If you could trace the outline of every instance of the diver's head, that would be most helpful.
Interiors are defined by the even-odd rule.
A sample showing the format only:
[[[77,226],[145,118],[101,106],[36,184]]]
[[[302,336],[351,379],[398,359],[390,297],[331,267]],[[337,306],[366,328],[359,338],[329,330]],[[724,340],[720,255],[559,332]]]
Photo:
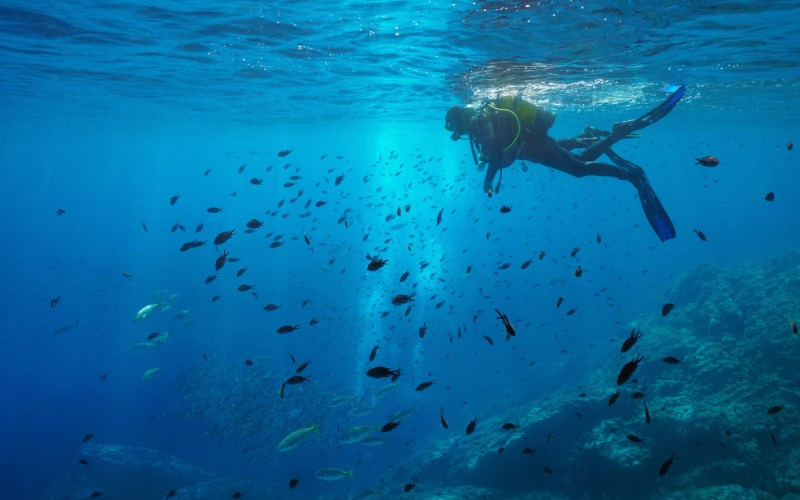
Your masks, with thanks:
[[[461,136],[468,134],[470,121],[475,111],[465,107],[453,106],[446,112],[446,122],[445,126],[446,130],[452,132],[451,139],[455,141],[461,138]]]

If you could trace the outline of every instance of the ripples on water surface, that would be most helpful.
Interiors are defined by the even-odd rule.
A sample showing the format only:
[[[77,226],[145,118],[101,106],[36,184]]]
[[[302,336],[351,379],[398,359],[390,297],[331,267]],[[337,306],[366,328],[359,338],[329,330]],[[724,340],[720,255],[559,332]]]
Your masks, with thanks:
[[[780,101],[797,97],[800,3],[791,1],[732,1],[728,2],[670,1],[648,2],[635,1],[449,2],[432,0],[425,2],[384,1],[332,2],[3,2],[0,8],[0,44],[3,100],[49,110],[56,100],[65,105],[141,111],[260,122],[348,115],[359,117],[380,112],[415,119],[440,119],[442,99],[448,104],[505,91],[519,91],[556,109],[609,103],[638,105],[652,101],[652,92],[678,82],[692,85],[694,106],[737,107],[742,93],[756,94],[764,105],[781,109]]]

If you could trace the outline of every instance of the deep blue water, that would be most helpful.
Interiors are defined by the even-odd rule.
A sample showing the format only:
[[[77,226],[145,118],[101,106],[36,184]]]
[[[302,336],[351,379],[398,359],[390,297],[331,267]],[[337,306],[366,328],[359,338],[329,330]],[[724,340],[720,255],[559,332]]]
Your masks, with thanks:
[[[223,2],[4,2],[0,2],[0,186],[4,208],[0,338],[0,487],[5,498],[37,498],[86,466],[78,465],[84,433],[94,433],[91,443],[158,449],[229,481],[262,481],[288,496],[287,479],[302,476],[300,495],[344,497],[389,481],[394,488],[414,451],[444,438],[438,417],[441,406],[458,433],[474,415],[483,420],[582,381],[603,362],[595,346],[623,336],[640,314],[657,314],[671,279],[705,261],[722,267],[756,261],[799,246],[798,152],[786,143],[800,141],[797,105],[800,94],[800,6],[790,1],[741,2]],[[606,178],[573,178],[534,164],[505,168],[501,193],[487,199],[465,141],[452,143],[443,127],[446,108],[506,93],[517,94],[557,112],[553,137],[576,135],[588,123],[602,128],[639,115],[661,102],[678,83],[688,86],[688,94],[669,116],[614,149],[643,167],[677,228],[678,238],[662,244],[650,230],[631,185]],[[370,395],[385,382],[365,377],[369,351],[379,341],[378,364],[402,370],[401,383],[368,417],[352,418],[326,404],[336,395]],[[210,418],[198,418],[186,403],[187,394],[206,395],[233,380],[257,408],[245,421],[267,428],[259,437],[235,418],[242,410],[221,403]],[[384,424],[389,414],[415,405],[416,412],[376,448],[337,444],[339,434],[357,423]],[[278,396],[278,386],[248,379],[246,358],[281,380],[307,359],[309,381]],[[292,453],[274,453],[275,439],[310,423],[312,414],[323,434]],[[312,475],[323,466],[354,470],[353,481],[323,482]],[[155,331],[172,332],[165,345],[148,351],[129,349]],[[205,284],[222,249],[241,261],[224,265],[215,281]],[[509,315],[519,335],[507,343],[494,308]],[[389,302],[398,293],[417,293],[410,312]],[[171,305],[138,323],[132,318],[146,304]],[[212,242],[217,233],[236,228],[234,237],[216,250]],[[367,255],[389,259],[385,268],[368,273]],[[719,157],[717,168],[695,166],[695,157]],[[105,491],[107,498],[144,498],[134,491]],[[246,437],[267,447],[259,453],[246,452]],[[206,245],[183,253],[179,246],[196,238]],[[244,224],[255,217],[265,225],[249,235]],[[284,323],[301,327],[287,336],[274,333]],[[424,393],[412,389],[431,378],[438,382]],[[156,366],[163,372],[144,382],[141,373]],[[709,237],[702,243],[692,231],[697,227]],[[283,306],[275,312],[262,310],[267,302]],[[429,332],[421,341],[417,332],[424,322]],[[251,284],[257,297],[236,287]],[[213,365],[202,379],[196,369]]]

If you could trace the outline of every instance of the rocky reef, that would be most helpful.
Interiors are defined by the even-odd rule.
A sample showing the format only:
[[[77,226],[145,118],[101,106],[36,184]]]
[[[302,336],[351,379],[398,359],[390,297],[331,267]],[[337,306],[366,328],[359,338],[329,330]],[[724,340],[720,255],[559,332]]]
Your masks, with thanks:
[[[546,398],[503,410],[503,415],[483,419],[474,435],[452,434],[447,439],[431,442],[398,469],[398,481],[413,475],[420,480],[425,492],[445,491],[457,485],[491,490],[490,498],[596,498],[796,498],[800,493],[800,420],[796,417],[800,404],[800,378],[796,372],[800,355],[800,336],[792,332],[790,320],[800,320],[800,251],[791,251],[765,261],[724,270],[706,263],[678,277],[666,290],[664,301],[676,304],[670,315],[643,315],[621,332],[619,340],[600,351],[601,369],[587,375],[580,395],[574,390],[560,390]],[[635,355],[645,356],[632,380],[623,385],[617,402],[609,406],[609,398],[616,390],[616,373]],[[644,333],[631,351],[622,355],[619,348],[632,327]],[[514,415],[520,427],[510,430],[501,429],[509,415]],[[662,476],[658,474],[664,462],[675,453],[673,464]],[[644,408],[645,400],[652,420],[648,424]],[[643,393],[645,398],[632,398],[634,391]],[[669,356],[676,358],[671,364],[662,360]],[[628,435],[642,439],[637,444]]]

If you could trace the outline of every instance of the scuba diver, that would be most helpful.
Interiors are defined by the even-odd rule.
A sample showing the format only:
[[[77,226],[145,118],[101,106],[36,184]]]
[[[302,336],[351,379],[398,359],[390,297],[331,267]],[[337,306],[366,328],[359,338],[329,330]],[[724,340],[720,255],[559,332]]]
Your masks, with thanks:
[[[590,175],[612,177],[630,182],[636,188],[647,219],[662,242],[676,237],[675,228],[640,166],[622,158],[609,149],[619,140],[638,136],[633,133],[663,118],[674,108],[686,92],[686,86],[681,86],[660,105],[638,118],[614,124],[611,133],[588,126],[578,137],[556,140],[547,134],[555,119],[555,115],[517,97],[505,96],[485,103],[479,110],[455,105],[447,111],[445,128],[452,133],[451,138],[456,141],[465,136],[469,139],[473,158],[479,169],[486,168],[484,190],[492,197],[492,181],[500,170],[500,178],[494,192],[499,191],[503,168],[510,166],[515,160],[528,160],[579,177]],[[613,164],[594,161],[605,153]],[[584,149],[580,154],[572,153],[573,149]]]

